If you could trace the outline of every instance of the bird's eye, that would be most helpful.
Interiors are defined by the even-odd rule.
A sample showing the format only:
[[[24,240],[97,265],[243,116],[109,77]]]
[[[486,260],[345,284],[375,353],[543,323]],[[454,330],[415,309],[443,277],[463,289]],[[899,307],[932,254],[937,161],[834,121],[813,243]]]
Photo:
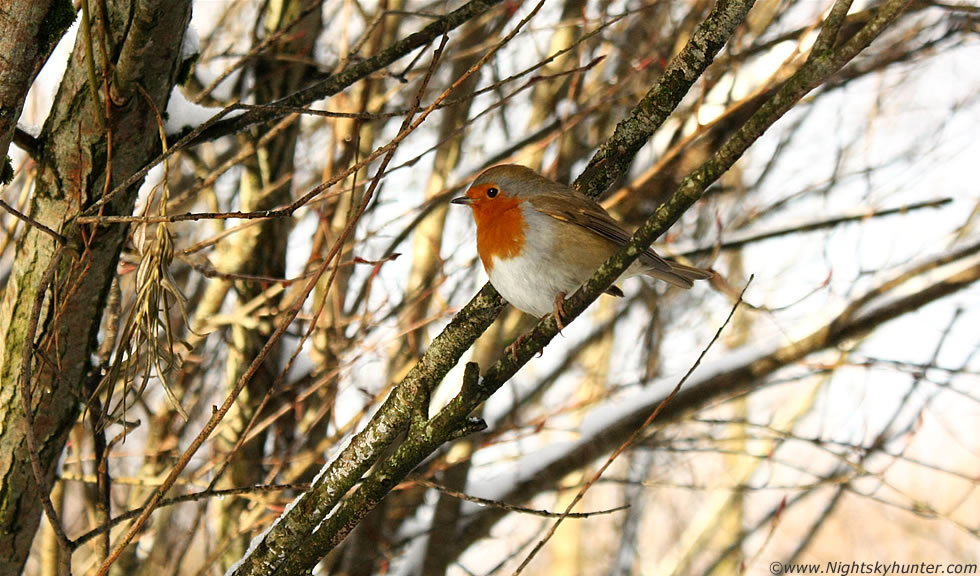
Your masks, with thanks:
[[[499,192],[498,188],[492,187],[487,189],[486,194],[488,198],[494,198]]]

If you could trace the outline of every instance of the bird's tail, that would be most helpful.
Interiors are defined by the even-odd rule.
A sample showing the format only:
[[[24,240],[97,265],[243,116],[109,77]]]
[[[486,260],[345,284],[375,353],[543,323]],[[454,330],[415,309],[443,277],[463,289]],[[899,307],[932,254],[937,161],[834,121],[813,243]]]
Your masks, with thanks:
[[[666,282],[674,286],[685,289],[691,288],[695,280],[707,279],[712,277],[713,273],[707,270],[678,263],[671,261],[665,261],[669,266],[669,270],[662,267],[655,267],[646,271],[646,275]]]

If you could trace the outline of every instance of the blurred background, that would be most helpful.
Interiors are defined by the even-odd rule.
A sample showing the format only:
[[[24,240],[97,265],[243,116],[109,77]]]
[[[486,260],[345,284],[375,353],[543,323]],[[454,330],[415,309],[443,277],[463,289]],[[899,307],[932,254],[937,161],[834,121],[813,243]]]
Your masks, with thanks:
[[[105,90],[124,66],[119,2],[92,0],[90,31],[83,31],[82,7],[30,86],[11,151],[12,180],[1,189],[5,204],[58,231],[78,214],[57,215],[45,199],[61,194],[64,214],[92,204],[175,142],[179,150],[135,180],[129,205],[86,214],[119,238],[88,310],[96,310],[72,395],[56,441],[40,447],[50,472],[50,497],[72,546],[69,555],[37,508],[17,539],[25,574],[94,573],[128,526],[97,532],[109,519],[142,506],[244,374],[247,382],[233,406],[185,468],[168,496],[195,495],[157,508],[112,566],[112,574],[223,574],[367,421],[452,318],[485,283],[470,210],[448,205],[484,167],[514,161],[569,184],[657,81],[716,3],[703,0],[501,2],[474,14],[446,35],[413,49],[332,92],[280,101],[374,61],[464,2],[322,0],[194,1],[185,20],[160,15],[154,24],[175,36],[173,91],[139,88],[164,103],[147,124],[153,151],[127,168],[125,125],[95,154],[83,135],[102,131],[88,87]],[[622,285],[626,298],[602,297],[481,407],[488,429],[448,444],[412,472],[317,568],[316,574],[511,574],[555,521],[516,507],[560,513],[706,350],[752,275],[743,302],[672,403],[600,477],[534,560],[524,573],[560,575],[767,574],[771,562],[980,563],[980,306],[980,192],[975,174],[980,152],[980,11],[974,3],[917,0],[868,48],[789,110],[654,246],[660,253],[716,272],[689,292],[633,278]],[[733,37],[600,200],[628,229],[635,229],[805,64],[833,1],[758,0]],[[0,237],[0,272],[4,286],[5,378],[21,365],[9,343],[26,333],[11,322],[29,247],[44,233],[5,210]],[[55,356],[62,297],[69,316],[72,283],[55,284],[37,332],[35,397],[69,379]],[[536,321],[508,307],[463,358],[487,368]],[[883,3],[854,1],[839,34],[844,42],[870,20]],[[91,162],[119,172],[107,179],[56,166],[91,153]],[[432,395],[431,415],[459,391],[461,364]],[[111,97],[110,126],[130,105]],[[263,122],[236,125],[234,120],[264,113]],[[111,213],[151,218],[103,219]],[[100,55],[122,55],[110,67]]]

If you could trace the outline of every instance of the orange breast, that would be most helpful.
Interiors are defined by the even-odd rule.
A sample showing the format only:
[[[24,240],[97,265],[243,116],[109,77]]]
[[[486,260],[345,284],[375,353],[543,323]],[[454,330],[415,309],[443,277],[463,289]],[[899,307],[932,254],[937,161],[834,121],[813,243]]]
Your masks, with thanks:
[[[485,268],[489,272],[493,265],[493,257],[504,259],[512,258],[520,254],[525,242],[525,222],[521,213],[520,200],[515,198],[508,198],[501,195],[492,201],[479,203],[473,206],[473,213],[477,228],[477,249]]]

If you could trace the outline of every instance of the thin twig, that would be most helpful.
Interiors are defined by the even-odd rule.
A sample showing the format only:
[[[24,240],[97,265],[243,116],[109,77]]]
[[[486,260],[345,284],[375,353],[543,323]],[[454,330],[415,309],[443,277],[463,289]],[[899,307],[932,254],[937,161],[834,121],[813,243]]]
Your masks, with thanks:
[[[86,68],[90,92],[93,102],[93,108],[94,114],[100,129],[106,129],[106,120],[102,114],[102,105],[99,98],[94,59],[91,28],[91,13],[88,0],[81,0],[82,14],[81,22],[85,55]]]
[[[43,224],[21,212],[1,199],[0,206],[12,215],[23,221],[29,225],[50,236],[62,246],[67,245],[68,239],[64,236]]]
[[[853,222],[861,222],[874,218],[896,215],[903,215],[916,210],[931,208],[941,208],[953,202],[953,198],[945,197],[879,210],[875,210],[870,208],[858,210],[823,219],[742,235],[710,245],[679,251],[671,253],[676,256],[692,257],[709,253],[718,250],[732,250],[741,248],[747,245],[782,236],[816,231]]]
[[[244,495],[259,492],[269,492],[291,490],[304,490],[309,487],[309,483],[292,483],[290,484],[278,484],[258,485],[217,490],[208,489],[164,499],[159,503],[158,507],[166,507],[182,503],[198,501],[209,498],[221,498],[229,496]],[[137,516],[143,512],[144,507],[139,507],[125,512],[112,518],[105,523],[79,536],[74,542],[75,547],[83,545],[101,534],[108,533],[112,528],[121,523]]]
[[[630,508],[629,504],[607,509],[578,513],[571,513],[567,511],[559,513],[541,509],[528,508],[494,500],[477,497],[451,489],[446,486],[421,478],[416,478],[409,481],[438,491],[451,497],[488,507],[493,507],[512,512],[548,518],[587,518],[597,515],[609,514]]]
[[[619,455],[631,447],[641,436],[669,402],[679,393],[684,384],[693,373],[707,353],[718,339],[743,300],[743,295],[753,280],[754,275],[749,278],[727,317],[708,344],[701,352],[696,360],[670,393],[662,400],[647,418],[617,450],[612,453],[606,461],[580,490],[569,504],[564,512],[556,521],[548,532],[535,546],[513,574],[518,576],[553,535],[564,519],[570,514],[572,509]]]

